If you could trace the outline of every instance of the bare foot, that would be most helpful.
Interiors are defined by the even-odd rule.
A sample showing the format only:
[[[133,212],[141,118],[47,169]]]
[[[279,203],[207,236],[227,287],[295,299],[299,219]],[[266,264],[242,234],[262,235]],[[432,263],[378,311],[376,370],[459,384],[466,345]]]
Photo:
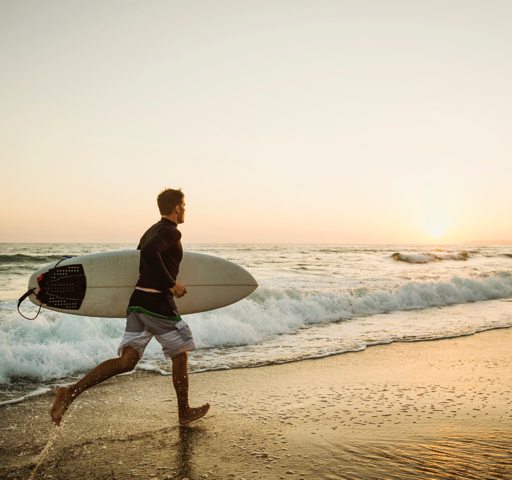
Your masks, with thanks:
[[[180,425],[186,425],[190,423],[203,417],[208,411],[210,407],[209,403],[207,403],[201,407],[195,408],[190,408],[186,414],[180,414],[179,421]]]
[[[57,426],[59,426],[63,416],[74,399],[70,387],[60,387],[57,391],[55,400],[50,413],[53,423]]]

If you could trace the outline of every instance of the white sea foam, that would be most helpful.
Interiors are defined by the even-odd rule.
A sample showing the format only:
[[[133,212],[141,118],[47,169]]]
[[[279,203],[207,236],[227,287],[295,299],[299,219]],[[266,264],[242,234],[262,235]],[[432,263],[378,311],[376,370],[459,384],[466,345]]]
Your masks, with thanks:
[[[51,312],[45,312],[31,323],[14,313],[8,315],[0,325],[0,383],[7,383],[14,378],[44,381],[69,375],[77,371],[92,368],[100,362],[115,355],[119,340],[125,323],[122,319],[106,319],[79,317]]]
[[[27,394],[20,397],[15,398],[15,399],[3,401],[0,401],[0,406],[2,406],[14,404],[19,403],[26,399],[34,396],[38,396],[48,392],[51,389],[48,387],[41,387]]]
[[[512,297],[512,274],[505,272],[492,275],[449,279],[436,281],[409,281],[395,288],[370,290],[360,289],[349,291],[328,291],[304,292],[297,288],[283,289],[261,287],[247,299],[220,310],[187,316],[187,321],[191,327],[199,350],[245,345],[254,345],[275,339],[280,335],[293,334],[313,326],[392,312],[401,312]],[[7,384],[15,380],[47,381],[68,376],[92,368],[103,360],[116,356],[118,344],[123,334],[125,321],[121,319],[90,318],[45,311],[33,322],[26,321],[10,308],[1,312],[4,319],[0,326],[0,383]],[[421,337],[422,325],[416,322],[413,329],[404,319],[391,330],[385,329],[373,334],[372,341],[379,342],[394,341],[398,330],[402,339],[410,336]],[[146,351],[145,359],[163,359],[158,342],[152,340]],[[360,323],[352,321],[347,328],[356,339]],[[446,334],[460,334],[452,323],[446,326]],[[292,345],[300,359],[302,345]],[[466,322],[460,331],[467,331]],[[431,334],[429,329],[425,329],[426,337]]]
[[[297,290],[276,290],[261,288],[255,292],[250,300],[246,300],[221,310],[188,316],[188,322],[192,326],[198,347],[204,348],[257,343],[279,334],[293,333],[302,328],[316,324],[327,323],[356,317],[373,315],[397,311],[414,310],[502,298],[512,297],[512,276],[508,274],[483,278],[454,278],[448,281],[426,282],[409,282],[394,290],[379,290],[364,293],[358,296],[346,292],[305,294]]]

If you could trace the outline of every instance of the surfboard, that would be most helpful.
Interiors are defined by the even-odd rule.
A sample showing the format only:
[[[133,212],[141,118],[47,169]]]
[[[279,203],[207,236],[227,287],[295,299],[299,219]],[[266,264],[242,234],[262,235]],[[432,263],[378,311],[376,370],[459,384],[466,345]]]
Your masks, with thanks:
[[[139,278],[139,268],[140,252],[136,250],[92,254],[70,258],[42,267],[31,275],[28,285],[28,289],[35,288],[34,293],[29,296],[32,303],[50,310],[84,316],[114,318],[125,318],[129,299]],[[188,294],[174,300],[181,315],[214,310],[234,303],[244,298],[257,288],[258,284],[252,275],[244,268],[230,261],[213,256],[185,251],[177,281],[186,286]]]

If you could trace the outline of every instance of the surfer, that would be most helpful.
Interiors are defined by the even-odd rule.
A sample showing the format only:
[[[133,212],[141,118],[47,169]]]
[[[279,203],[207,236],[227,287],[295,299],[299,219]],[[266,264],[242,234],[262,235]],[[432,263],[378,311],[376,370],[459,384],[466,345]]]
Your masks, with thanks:
[[[179,421],[180,425],[185,425],[204,416],[211,406],[207,403],[201,407],[191,408],[188,402],[188,352],[196,348],[192,334],[186,322],[181,319],[174,301],[174,297],[179,298],[187,293],[186,287],[176,281],[183,252],[181,241],[181,233],[177,228],[185,219],[185,208],[184,195],[181,190],[165,189],[157,196],[157,202],[162,218],[145,232],[140,241],[138,248],[141,252],[140,256],[139,279],[130,300],[127,311],[126,330],[118,350],[119,358],[107,360],[97,366],[78,382],[71,386],[58,388],[51,412],[51,418],[55,425],[59,425],[65,412],[73,401],[82,393],[91,387],[121,373],[132,371],[140,360],[148,343],[154,336],[161,345],[164,355],[172,359],[172,377],[177,396]]]

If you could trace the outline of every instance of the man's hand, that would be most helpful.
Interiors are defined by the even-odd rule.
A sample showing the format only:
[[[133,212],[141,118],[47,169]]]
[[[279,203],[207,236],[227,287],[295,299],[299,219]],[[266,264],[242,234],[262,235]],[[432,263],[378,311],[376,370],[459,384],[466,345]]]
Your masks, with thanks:
[[[170,291],[173,293],[174,297],[179,298],[183,296],[187,293],[187,290],[185,286],[178,282],[173,286],[175,287],[170,288]]]

